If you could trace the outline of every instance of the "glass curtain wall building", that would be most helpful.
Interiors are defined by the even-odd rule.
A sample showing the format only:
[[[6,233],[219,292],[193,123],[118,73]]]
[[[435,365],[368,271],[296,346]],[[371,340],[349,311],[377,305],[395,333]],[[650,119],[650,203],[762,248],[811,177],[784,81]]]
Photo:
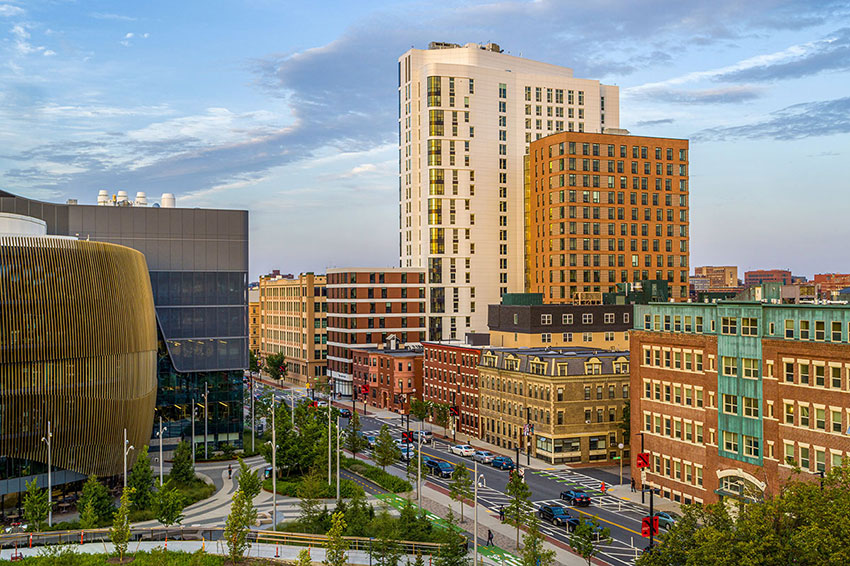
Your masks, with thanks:
[[[210,444],[228,441],[240,446],[243,427],[242,403],[242,378],[248,362],[247,285],[248,257],[248,211],[175,208],[173,199],[163,195],[163,206],[147,206],[141,192],[133,204],[125,198],[99,199],[99,205],[55,204],[36,201],[0,191],[0,211],[28,215],[46,221],[48,234],[77,236],[82,240],[110,242],[133,248],[144,253],[148,265],[158,328],[157,366],[158,384],[156,411],[167,427],[165,438],[191,438],[192,409],[194,405],[196,444],[204,441],[205,407],[208,413],[207,431]]]

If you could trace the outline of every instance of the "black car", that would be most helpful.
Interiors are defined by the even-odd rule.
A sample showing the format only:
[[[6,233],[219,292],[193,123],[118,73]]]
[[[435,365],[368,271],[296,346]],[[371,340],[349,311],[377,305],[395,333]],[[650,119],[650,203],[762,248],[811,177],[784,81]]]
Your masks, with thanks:
[[[339,416],[342,418],[351,418],[352,415],[351,410],[343,408],[339,410]]]
[[[591,502],[590,496],[585,492],[573,490],[568,490],[561,492],[560,497],[563,500],[574,506],[589,506]]]
[[[577,520],[573,518],[567,510],[567,509],[559,505],[544,505],[539,508],[538,513],[541,520],[545,520],[556,526],[564,526],[569,528],[570,524],[574,522],[577,524]]]
[[[449,463],[445,461],[432,459],[428,459],[425,463],[430,473],[449,479],[454,471],[454,467]]]

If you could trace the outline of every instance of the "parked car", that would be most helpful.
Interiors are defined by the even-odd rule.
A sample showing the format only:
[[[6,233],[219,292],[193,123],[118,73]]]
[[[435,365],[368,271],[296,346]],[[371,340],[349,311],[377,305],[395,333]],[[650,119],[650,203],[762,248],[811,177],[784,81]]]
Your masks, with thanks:
[[[415,453],[414,447],[410,444],[399,444],[399,449],[401,453],[401,458],[404,460],[409,460]]]
[[[490,452],[486,450],[476,450],[473,456],[473,460],[487,464],[491,463],[495,456]]]
[[[474,455],[475,449],[469,445],[455,445],[450,448],[450,452],[457,455],[465,457],[469,457]]]
[[[568,526],[570,522],[574,519],[567,510],[567,509],[559,505],[544,505],[539,508],[538,513],[541,520],[544,520],[549,522],[556,526]]]
[[[320,408],[323,408],[328,406],[328,403],[325,401],[317,401],[317,405],[316,406]]]
[[[377,437],[372,435],[369,435],[364,437],[366,441],[367,445],[369,449],[374,449],[375,445],[377,442]]]
[[[421,437],[422,435],[421,442],[423,444],[431,444],[433,437],[432,432],[428,431],[421,431]],[[420,435],[420,431],[414,431],[414,438],[419,440]]]
[[[342,418],[351,418],[352,414],[350,409],[345,409],[345,408],[339,410],[339,416]]]
[[[568,490],[561,492],[560,497],[563,500],[574,506],[589,506],[591,502],[590,496],[585,492],[574,490]]]
[[[668,530],[673,526],[680,517],[681,516],[671,512],[667,512],[659,511],[654,514],[657,518],[658,516],[659,527]]]
[[[444,478],[450,478],[454,471],[454,466],[448,462],[434,459],[429,459],[426,463],[428,469],[432,474],[440,476]]]
[[[571,522],[568,523],[567,528],[569,532],[573,532],[577,526],[581,523],[585,523],[593,527],[592,532],[593,538],[598,540],[602,535],[603,527],[598,524],[594,525],[593,520],[587,517],[580,519],[573,518]]]
[[[504,470],[513,470],[515,466],[511,458],[506,456],[497,456],[490,462],[493,467]]]

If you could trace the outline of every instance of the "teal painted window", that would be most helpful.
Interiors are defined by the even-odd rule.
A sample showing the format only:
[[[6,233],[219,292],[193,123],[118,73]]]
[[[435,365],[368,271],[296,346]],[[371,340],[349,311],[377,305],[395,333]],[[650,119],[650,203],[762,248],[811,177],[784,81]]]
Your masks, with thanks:
[[[729,356],[722,356],[721,360],[722,362],[721,366],[723,375],[733,377],[737,376],[738,371],[737,362],[737,358]]]
[[[728,452],[737,453],[739,448],[738,439],[738,434],[731,432],[727,431],[723,431],[723,449]]]
[[[755,418],[759,418],[759,401],[757,398],[747,397],[743,397],[743,408],[745,417]]]
[[[754,317],[743,317],[741,320],[741,334],[744,336],[758,336],[759,333],[758,328],[758,319]]]
[[[751,358],[742,358],[742,362],[743,376],[745,378],[757,379],[759,376],[759,360]]]
[[[703,318],[702,316],[699,316],[695,317],[695,329],[696,333],[702,333],[703,331]]]
[[[815,341],[825,341],[825,325],[824,321],[815,321]]]
[[[794,335],[795,327],[794,320],[785,319],[784,323],[785,329],[785,339],[794,339]]]
[[[842,341],[842,323],[834,321],[831,324],[831,341],[838,342]]]
[[[800,320],[800,330],[799,334],[800,340],[810,340],[810,321],[806,320]]]
[[[721,334],[728,335],[737,335],[737,317],[721,317]]]
[[[760,443],[759,438],[750,436],[743,435],[744,455],[750,457],[758,458],[760,454]]]
[[[738,415],[738,401],[737,396],[728,394],[723,394],[723,412],[727,414]]]

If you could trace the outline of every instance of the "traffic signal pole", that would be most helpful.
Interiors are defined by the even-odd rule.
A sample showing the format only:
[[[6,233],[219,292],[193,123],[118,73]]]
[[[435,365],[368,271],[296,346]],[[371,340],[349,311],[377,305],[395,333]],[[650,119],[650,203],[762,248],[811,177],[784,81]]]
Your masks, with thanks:
[[[650,537],[649,548],[652,549],[654,545],[654,508],[654,490],[650,489],[650,502],[649,506],[650,524]]]

